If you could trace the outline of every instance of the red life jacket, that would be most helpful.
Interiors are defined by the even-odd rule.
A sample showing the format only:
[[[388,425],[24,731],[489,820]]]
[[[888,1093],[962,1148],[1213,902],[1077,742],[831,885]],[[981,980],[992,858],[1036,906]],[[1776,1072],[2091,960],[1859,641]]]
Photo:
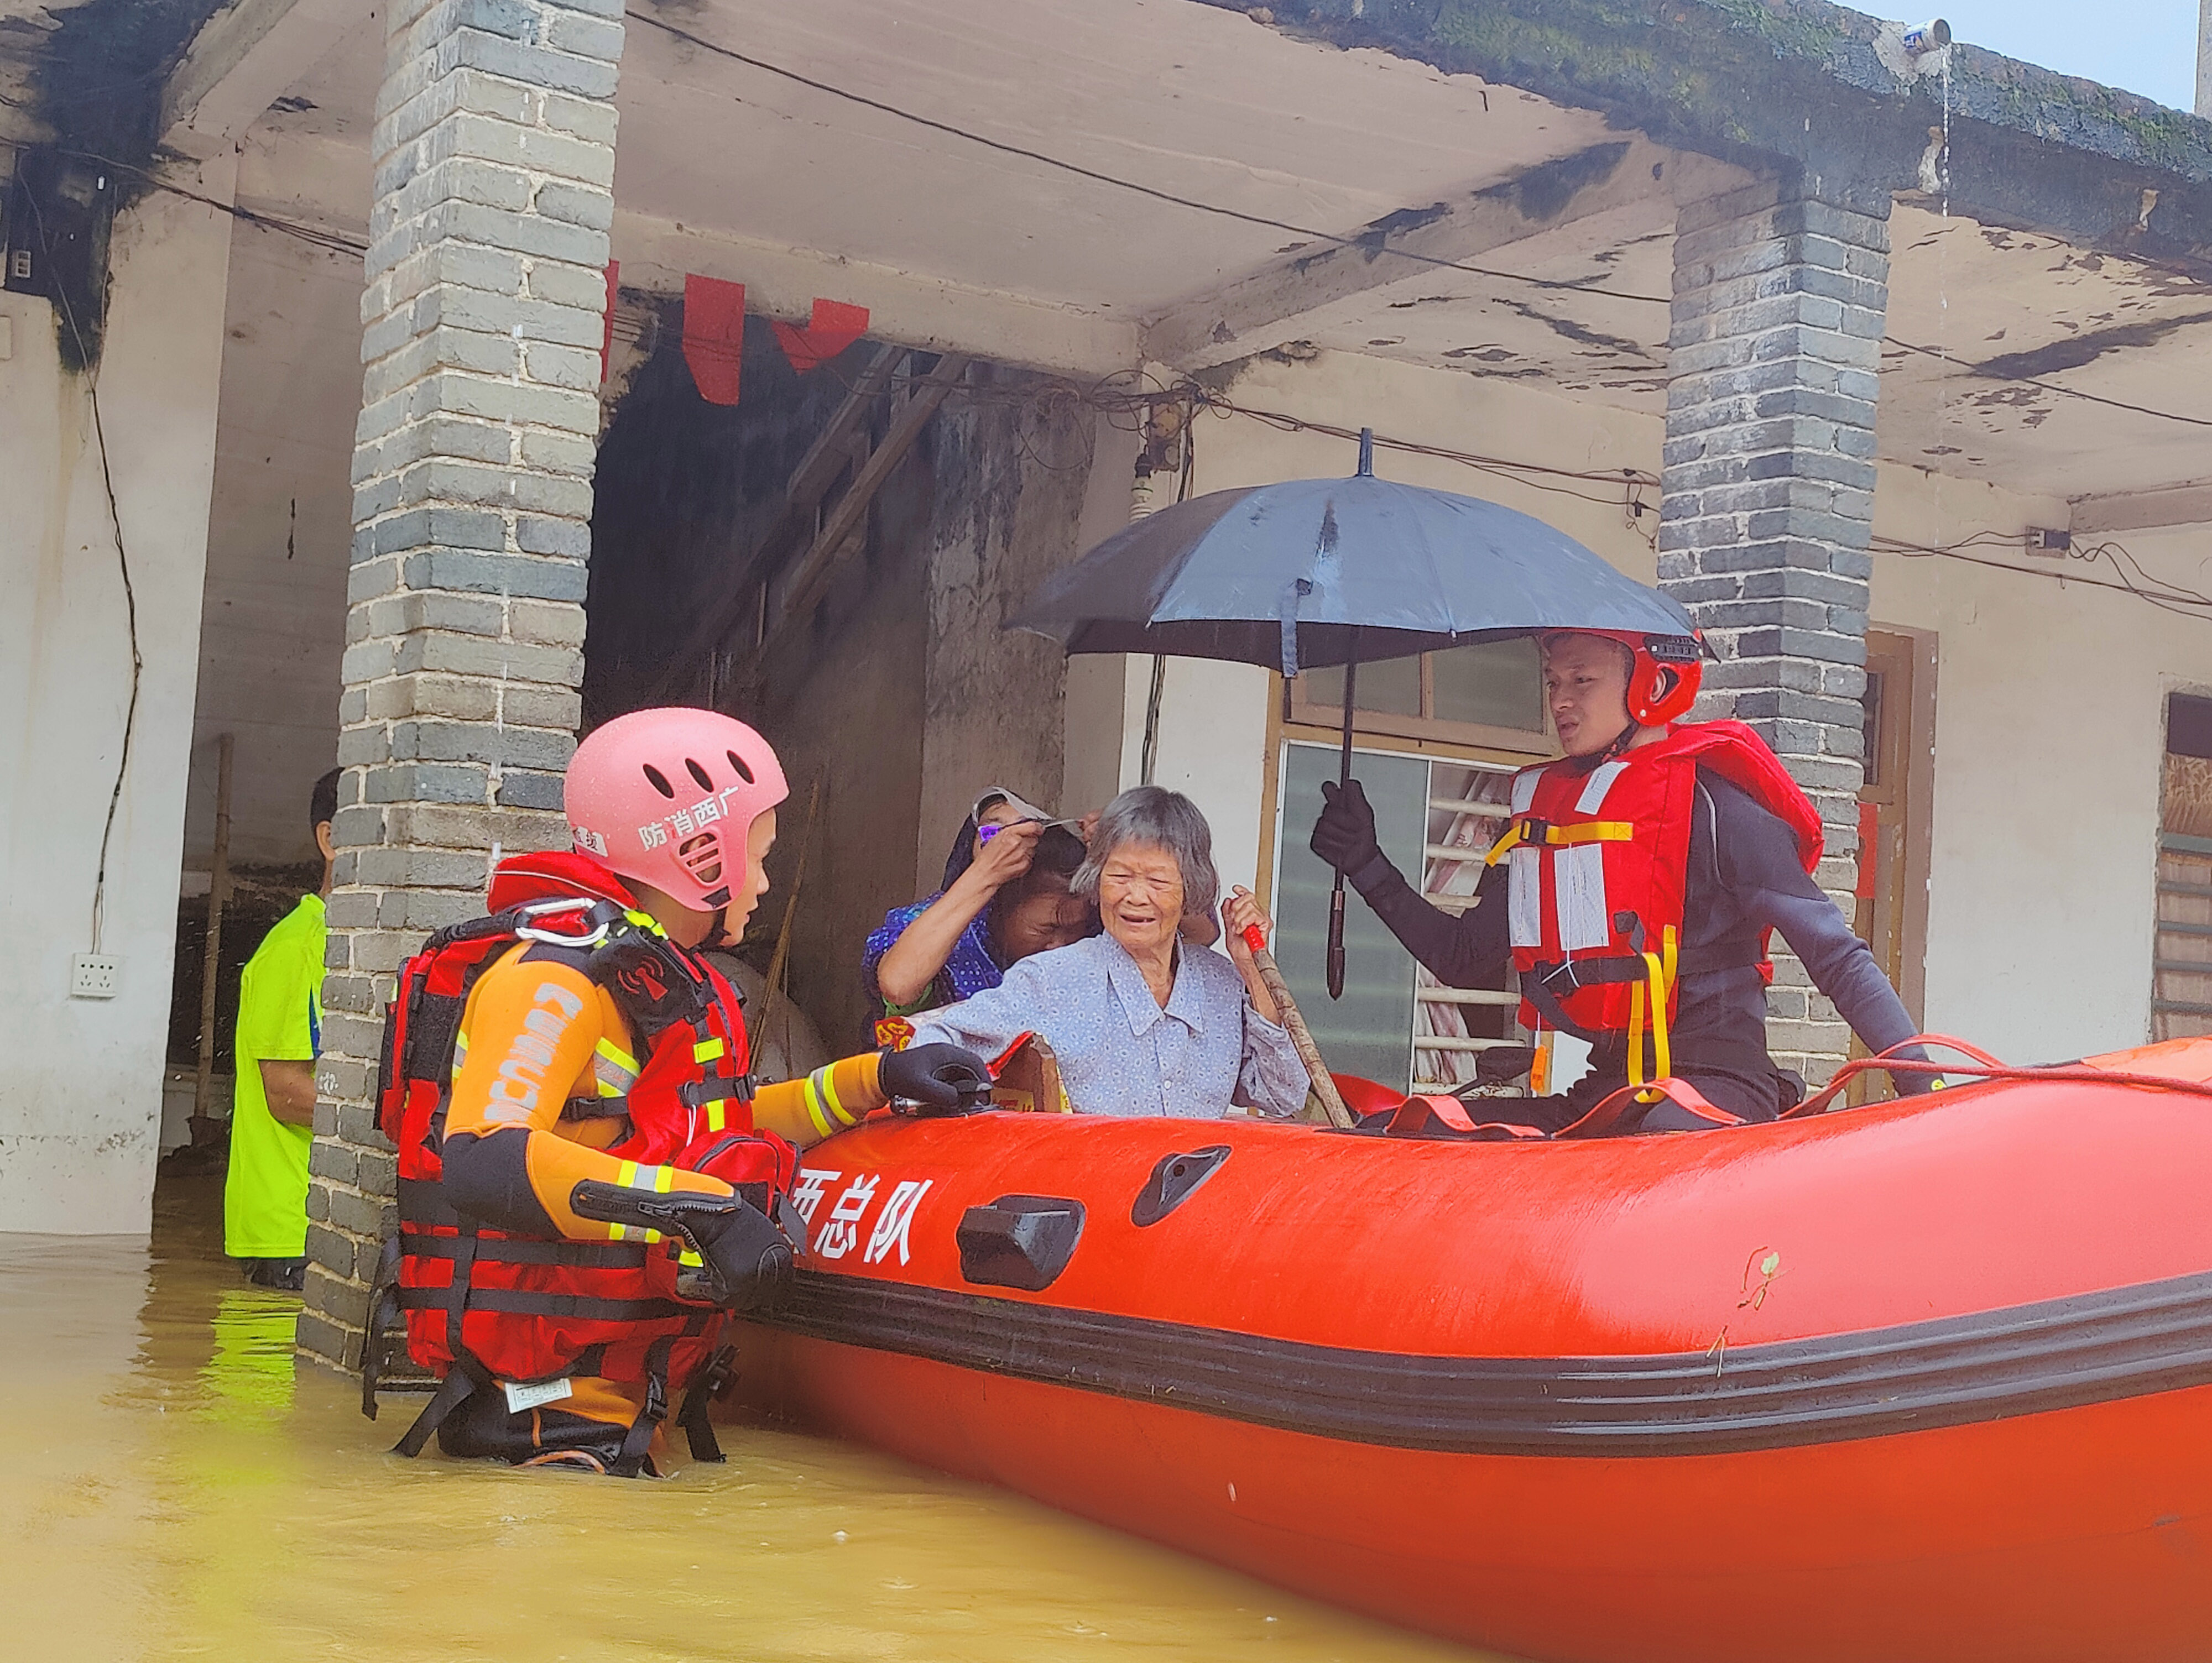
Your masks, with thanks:
[[[393,1306],[404,1317],[412,1360],[454,1387],[447,1410],[473,1387],[539,1382],[585,1375],[648,1385],[648,1417],[659,1421],[666,1399],[714,1357],[725,1314],[677,1293],[680,1242],[573,1241],[494,1229],[456,1212],[442,1195],[442,1140],[466,1001],[477,977],[519,940],[531,943],[532,954],[574,965],[610,992],[629,1028],[638,1060],[608,1042],[599,1048],[599,1096],[567,1103],[562,1119],[623,1118],[626,1128],[605,1153],[643,1166],[665,1164],[721,1178],[769,1216],[795,1177],[796,1153],[782,1138],[751,1126],[748,1047],[738,993],[704,958],[675,946],[645,919],[619,878],[586,856],[560,853],[516,857],[501,864],[490,889],[491,915],[438,931],[402,969],[386,1018],[377,1096],[380,1129],[398,1146],[398,1225],[372,1296],[364,1368],[364,1411],[373,1417],[381,1335]],[[437,1423],[428,1411],[400,1448],[416,1454]],[[711,1440],[698,1398],[693,1449]]]
[[[1672,1073],[1667,1033],[1675,1011],[1680,976],[1755,963],[1771,980],[1766,931],[1753,944],[1686,956],[1680,946],[1698,770],[1705,767],[1745,792],[1791,828],[1806,871],[1816,868],[1823,844],[1818,812],[1759,735],[1741,722],[1721,720],[1681,725],[1660,740],[1595,766],[1571,758],[1522,770],[1513,780],[1513,820],[1486,859],[1509,862],[1509,938],[1523,995],[1520,1020],[1531,1029],[1551,1026],[1589,1039],[1626,1034],[1631,1083],[1644,1081],[1644,1031],[1652,1031],[1653,1078]]]

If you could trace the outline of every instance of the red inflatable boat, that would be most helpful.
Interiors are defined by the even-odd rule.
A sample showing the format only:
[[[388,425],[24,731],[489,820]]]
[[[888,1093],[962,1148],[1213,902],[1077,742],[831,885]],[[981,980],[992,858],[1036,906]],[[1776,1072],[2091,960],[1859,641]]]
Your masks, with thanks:
[[[742,1338],[741,1401],[1031,1496],[1342,1604],[1511,1654],[1607,1663],[1883,1663],[2206,1658],[2212,1650],[2212,1045],[2195,1041],[2050,1071],[2000,1071],[1930,1096],[1695,1135],[1492,1143],[1364,1136],[1269,1124],[994,1113],[945,1120],[875,1120],[807,1153],[798,1199],[809,1236],[795,1302]]]

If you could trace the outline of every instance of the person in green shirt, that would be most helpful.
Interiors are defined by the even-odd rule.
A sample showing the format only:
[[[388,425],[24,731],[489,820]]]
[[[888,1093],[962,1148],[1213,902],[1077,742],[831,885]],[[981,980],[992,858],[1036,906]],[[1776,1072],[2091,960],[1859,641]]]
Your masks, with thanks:
[[[325,898],[331,887],[338,769],[318,780],[310,802],[313,835],[324,862],[323,883],[269,932],[242,971],[234,1047],[235,1080],[225,1198],[225,1251],[259,1285],[296,1290],[304,1286],[308,1164],[317,1095],[313,1065],[319,1052],[326,938]]]

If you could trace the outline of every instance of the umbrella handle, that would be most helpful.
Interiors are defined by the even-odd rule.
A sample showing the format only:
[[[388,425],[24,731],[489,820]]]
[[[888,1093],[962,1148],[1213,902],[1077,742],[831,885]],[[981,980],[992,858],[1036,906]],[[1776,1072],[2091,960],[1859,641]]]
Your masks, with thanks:
[[[1327,988],[1332,1000],[1340,999],[1346,985],[1346,957],[1345,946],[1346,876],[1340,869],[1335,874],[1331,899],[1326,960]],[[1348,791],[1352,779],[1357,673],[1358,665],[1359,628],[1356,624],[1350,629],[1350,646],[1346,665],[1340,763],[1340,791]],[[1363,439],[1363,464],[1370,459],[1370,440]]]
[[[1265,933],[1256,925],[1247,927],[1243,935],[1264,985],[1277,1004],[1279,1013],[1307,1071],[1315,1095],[1321,1100],[1332,1126],[1342,1130],[1351,1128],[1357,1123],[1343,1100],[1267,944]]]
[[[1344,875],[1340,871],[1336,876],[1332,895],[1327,945],[1326,968],[1328,989],[1332,999],[1340,999],[1346,985],[1346,959],[1345,943],[1346,896]]]

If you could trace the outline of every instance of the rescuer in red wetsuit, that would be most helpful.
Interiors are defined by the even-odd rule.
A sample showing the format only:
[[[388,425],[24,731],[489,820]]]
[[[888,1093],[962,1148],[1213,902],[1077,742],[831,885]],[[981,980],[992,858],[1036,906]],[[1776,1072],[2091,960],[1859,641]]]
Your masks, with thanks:
[[[1543,640],[1547,696],[1565,757],[1516,776],[1513,822],[1494,847],[1474,907],[1455,918],[1430,905],[1382,854],[1361,786],[1324,785],[1325,807],[1310,835],[1313,853],[1340,871],[1415,957],[1447,987],[1495,986],[1510,961],[1521,976],[1523,1026],[1573,1032],[1593,1045],[1590,1072],[1563,1096],[1492,1102],[1485,1108],[1550,1132],[1568,1126],[1620,1088],[1668,1076],[1688,1082],[1712,1112],[1660,1101],[1640,1120],[1643,1130],[1676,1130],[1771,1119],[1802,1096],[1802,1082],[1775,1066],[1765,1049],[1766,938],[1778,929],[1863,1043],[1876,1053],[1911,1038],[1917,1029],[1869,950],[1812,877],[1822,847],[1819,815],[1761,740],[1740,722],[1679,723],[1697,695],[1700,671],[1694,643],[1617,632],[1559,632]],[[1926,1089],[1926,1077],[1901,1076],[1900,1090]]]
[[[769,883],[763,866],[787,785],[774,751],[745,725],[709,711],[660,708],[617,718],[585,739],[570,763],[563,793],[576,853],[504,862],[493,886],[494,917],[434,938],[410,973],[485,941],[513,940],[473,974],[453,1035],[450,1082],[402,1077],[399,1093],[423,1105],[392,1128],[400,1150],[399,1296],[416,1354],[446,1385],[401,1448],[412,1454],[434,1428],[447,1454],[570,1464],[624,1473],[654,1470],[660,1419],[714,1352],[723,1313],[770,1302],[790,1278],[793,1250],[772,1216],[794,1175],[796,1150],[820,1141],[896,1098],[940,1111],[962,1107],[988,1078],[981,1061],[946,1044],[846,1058],[803,1078],[752,1089],[736,994],[696,950],[740,933]],[[703,1399],[684,1417],[709,1448]],[[400,1075],[430,1071],[402,1058]]]

